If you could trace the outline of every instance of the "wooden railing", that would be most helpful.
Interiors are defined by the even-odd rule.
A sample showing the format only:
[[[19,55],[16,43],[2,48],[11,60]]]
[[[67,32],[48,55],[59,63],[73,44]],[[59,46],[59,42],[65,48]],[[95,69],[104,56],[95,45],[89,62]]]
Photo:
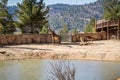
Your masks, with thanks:
[[[120,25],[118,20],[113,20],[111,21],[101,21],[101,23],[97,23],[96,26],[97,29],[100,28],[113,26],[117,26]]]

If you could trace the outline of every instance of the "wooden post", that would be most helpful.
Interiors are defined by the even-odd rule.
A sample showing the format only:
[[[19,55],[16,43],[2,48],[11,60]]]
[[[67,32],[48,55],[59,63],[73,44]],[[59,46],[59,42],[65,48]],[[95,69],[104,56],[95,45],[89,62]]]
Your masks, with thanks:
[[[107,40],[109,40],[109,20],[107,23]]]
[[[120,23],[118,19],[118,21],[117,32],[117,40],[119,40],[120,33],[119,32]]]

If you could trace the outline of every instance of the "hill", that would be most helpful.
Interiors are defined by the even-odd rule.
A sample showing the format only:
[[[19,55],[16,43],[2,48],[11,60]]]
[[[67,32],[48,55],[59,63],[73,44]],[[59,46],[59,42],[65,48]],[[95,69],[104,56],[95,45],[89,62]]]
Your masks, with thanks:
[[[50,5],[50,10],[49,15],[50,15],[49,20],[50,26],[55,30],[59,30],[57,29],[63,28],[61,27],[65,24],[67,24],[68,29],[70,30],[74,28],[76,28],[81,31],[83,31],[85,26],[90,20],[91,18],[100,19],[103,13],[103,1],[101,0],[99,0],[93,3],[82,5],[74,5],[60,4]]]

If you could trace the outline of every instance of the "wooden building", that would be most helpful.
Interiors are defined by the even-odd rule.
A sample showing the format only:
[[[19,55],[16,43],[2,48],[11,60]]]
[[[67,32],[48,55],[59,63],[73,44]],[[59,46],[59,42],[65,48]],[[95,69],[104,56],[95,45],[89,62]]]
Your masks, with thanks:
[[[115,39],[120,40],[120,20],[114,20],[110,21],[106,20],[98,20],[100,21],[96,21],[96,25],[95,25],[97,33],[98,32],[105,31],[106,32],[107,40],[111,39]]]

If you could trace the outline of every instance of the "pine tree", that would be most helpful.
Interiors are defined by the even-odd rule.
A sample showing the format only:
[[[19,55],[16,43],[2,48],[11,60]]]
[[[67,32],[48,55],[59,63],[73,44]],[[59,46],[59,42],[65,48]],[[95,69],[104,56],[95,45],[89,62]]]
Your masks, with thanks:
[[[40,30],[40,34],[47,34],[48,32],[48,27],[50,27],[48,23],[47,24],[43,26],[41,32]]]
[[[91,19],[90,21],[86,26],[84,31],[85,33],[90,32],[95,32],[94,28],[95,30],[95,19]]]
[[[60,35],[64,35],[65,36],[66,34],[67,36],[69,31],[66,23],[63,23],[63,28],[59,30],[59,33]]]
[[[44,6],[46,5],[43,3],[43,0],[38,0],[40,1],[34,0],[23,0],[23,1],[20,5],[20,3],[17,4],[19,9],[16,11],[17,15],[18,15],[19,21],[17,24],[21,28],[23,33],[32,33],[33,34],[37,28],[39,31],[40,31],[44,25],[46,25],[48,22],[47,18],[47,14],[49,10],[49,8]]]
[[[103,18],[107,19],[108,20],[116,20],[120,19],[120,0],[104,0],[104,4],[103,8],[104,6],[104,11]]]
[[[73,36],[74,35],[78,33],[77,28],[74,28],[72,31]]]
[[[0,3],[0,33],[5,34],[12,34],[15,30],[14,22],[13,20],[13,16],[11,13],[10,15],[7,9],[7,4],[8,0],[1,0]]]
[[[67,35],[69,31],[66,23],[64,23],[63,26],[63,34],[66,35]]]
[[[41,34],[47,34],[48,30],[49,29],[45,26],[44,25],[40,33]]]

